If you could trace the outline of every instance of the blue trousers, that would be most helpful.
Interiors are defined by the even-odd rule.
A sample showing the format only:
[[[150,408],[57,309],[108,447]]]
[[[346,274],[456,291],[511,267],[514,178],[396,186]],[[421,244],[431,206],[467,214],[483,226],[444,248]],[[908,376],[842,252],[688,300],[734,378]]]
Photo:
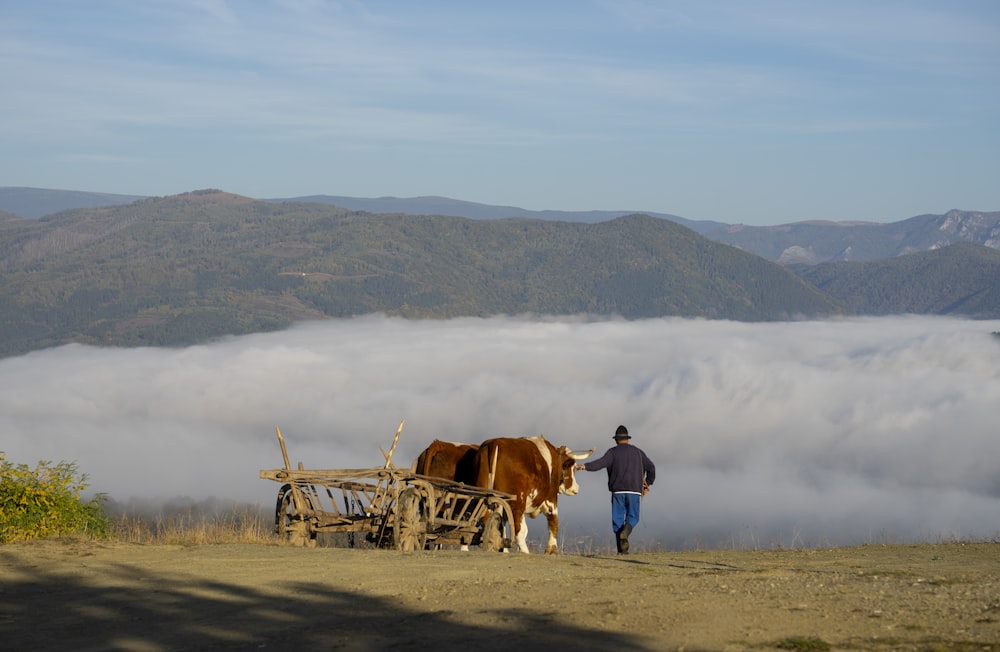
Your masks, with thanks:
[[[611,501],[612,511],[612,526],[613,530],[616,535],[626,523],[630,524],[634,529],[638,523],[640,516],[640,507],[641,495],[632,493],[612,493]]]

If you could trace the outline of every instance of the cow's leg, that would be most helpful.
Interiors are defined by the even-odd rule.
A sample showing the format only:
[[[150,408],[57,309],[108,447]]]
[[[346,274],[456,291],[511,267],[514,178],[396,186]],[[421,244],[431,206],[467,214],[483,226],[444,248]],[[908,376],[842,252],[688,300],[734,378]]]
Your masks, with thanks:
[[[527,543],[527,520],[530,503],[519,497],[510,504],[511,510],[511,515],[513,520],[514,538],[519,551],[523,553],[529,553],[529,549]]]
[[[515,538],[519,551],[525,553],[529,553],[527,542],[527,518],[523,511],[520,515],[514,514],[515,532]]]
[[[545,554],[557,554],[558,513],[554,509],[553,511],[546,513],[549,535],[548,542],[545,550]]]

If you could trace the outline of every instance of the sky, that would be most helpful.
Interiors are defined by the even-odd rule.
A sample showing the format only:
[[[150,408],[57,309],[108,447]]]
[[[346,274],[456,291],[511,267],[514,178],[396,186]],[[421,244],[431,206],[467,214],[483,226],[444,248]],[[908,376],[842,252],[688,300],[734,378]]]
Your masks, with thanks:
[[[403,425],[393,462],[406,468],[433,439],[478,443],[491,437],[544,435],[551,443],[603,455],[620,423],[656,464],[653,491],[642,501],[642,520],[632,539],[637,549],[766,548],[998,539],[1000,535],[1000,439],[997,435],[1000,370],[1000,322],[910,317],[768,323],[659,319],[634,321],[536,320],[505,318],[416,321],[372,317],[305,323],[283,332],[234,337],[188,348],[106,349],[70,345],[0,360],[0,447],[9,462],[72,461],[90,478],[90,492],[103,492],[119,503],[171,500],[236,501],[271,510],[280,485],[258,473],[283,466],[275,429],[280,426],[292,465],[302,462],[307,470],[381,467],[399,424]],[[564,550],[584,552],[611,547],[610,504],[605,472],[577,472],[581,493],[560,498],[560,544]],[[537,550],[544,545],[546,526],[542,517],[528,521],[529,541]]]
[[[162,196],[211,187],[260,199],[324,194],[362,197],[435,195],[534,210],[639,210],[674,214],[688,219],[764,225],[816,219],[889,222],[952,210],[1000,211],[1000,5],[994,0],[851,0],[820,2],[793,0],[569,1],[504,3],[286,0],[239,2],[220,0],[36,0],[0,3],[0,185]]]

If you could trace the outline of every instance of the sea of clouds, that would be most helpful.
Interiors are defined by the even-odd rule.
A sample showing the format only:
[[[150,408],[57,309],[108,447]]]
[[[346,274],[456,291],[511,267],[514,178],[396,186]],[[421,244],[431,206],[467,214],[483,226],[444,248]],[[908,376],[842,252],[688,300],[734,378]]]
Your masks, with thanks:
[[[499,318],[414,321],[374,316],[304,324],[282,332],[235,337],[189,348],[110,349],[71,345],[0,360],[0,448],[11,462],[72,461],[90,477],[91,491],[106,493],[114,500],[223,499],[271,507],[279,487],[258,472],[283,466],[274,427],[280,426],[292,461],[317,470],[381,466],[400,422],[406,420],[392,461],[406,467],[433,438],[477,443],[489,437],[545,435],[552,443],[604,453],[618,424],[624,424],[656,464],[657,482],[642,504],[642,521],[633,538],[636,549],[708,547],[816,547],[867,543],[997,539],[1000,533],[1000,347],[1000,322],[914,317],[768,323],[659,319],[637,321]],[[561,544],[570,551],[611,545],[609,497],[604,471],[578,474],[582,492],[560,500]],[[542,517],[528,522],[533,546],[541,542],[546,525]]]

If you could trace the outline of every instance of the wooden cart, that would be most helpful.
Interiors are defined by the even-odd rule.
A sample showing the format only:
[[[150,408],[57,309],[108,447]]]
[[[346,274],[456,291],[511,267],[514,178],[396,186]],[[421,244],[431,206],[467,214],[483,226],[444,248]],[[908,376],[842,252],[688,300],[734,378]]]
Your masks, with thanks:
[[[363,534],[366,540],[378,546],[406,551],[421,550],[442,545],[477,546],[484,550],[500,551],[512,548],[512,513],[508,502],[515,497],[509,494],[422,475],[395,467],[391,460],[403,426],[401,421],[388,454],[381,450],[386,462],[382,467],[363,469],[308,470],[300,463],[292,470],[280,428],[276,430],[285,466],[281,469],[260,470],[260,478],[273,480],[282,484],[277,496],[275,530],[284,542],[294,545],[315,546],[320,533],[350,533],[349,541],[353,546],[355,534]]]

